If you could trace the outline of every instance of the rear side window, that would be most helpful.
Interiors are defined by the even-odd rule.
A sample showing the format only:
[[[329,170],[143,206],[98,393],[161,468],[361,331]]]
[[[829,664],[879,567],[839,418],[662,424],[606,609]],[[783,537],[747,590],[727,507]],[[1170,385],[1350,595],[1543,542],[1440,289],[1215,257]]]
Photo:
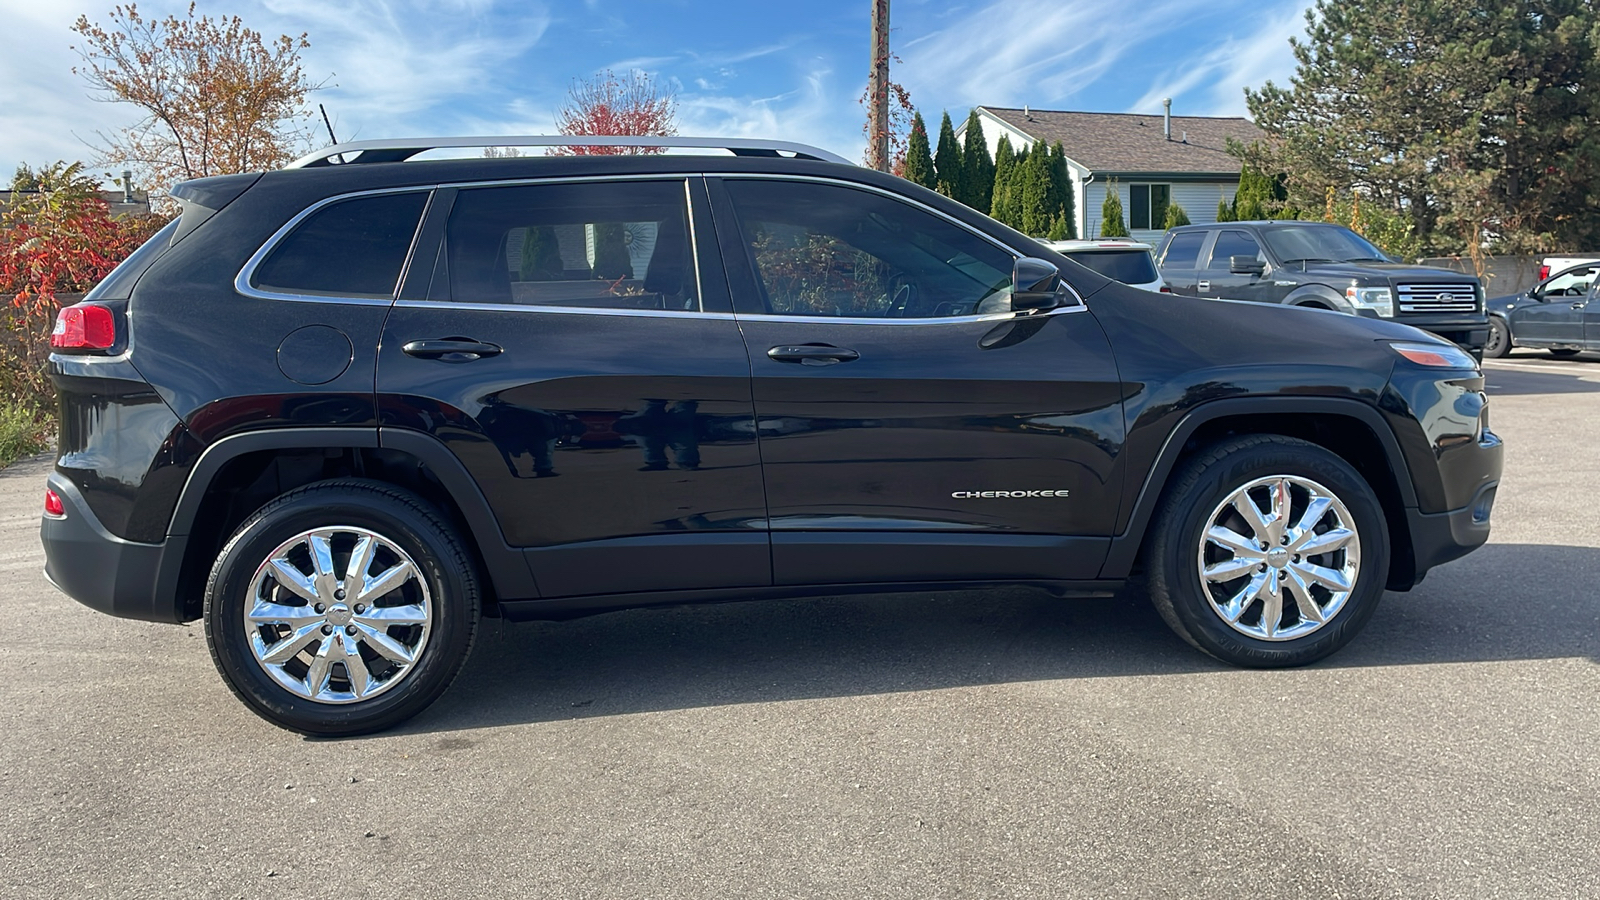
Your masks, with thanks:
[[[250,285],[269,292],[337,297],[392,299],[427,198],[427,192],[419,191],[360,197],[333,203],[312,213],[281,241],[255,270]]]
[[[1231,256],[1247,256],[1258,259],[1260,252],[1259,245],[1251,235],[1241,231],[1227,230],[1219,233],[1211,254],[1209,270],[1229,270]]]
[[[1075,251],[1065,254],[1070,258],[1107,277],[1126,284],[1148,284],[1157,280],[1158,276],[1148,251],[1142,250],[1104,250],[1100,251]]]
[[[1183,232],[1174,234],[1164,251],[1161,263],[1161,267],[1180,268],[1196,268],[1199,254],[1207,233],[1200,231],[1194,232]]]
[[[528,306],[699,311],[697,274],[692,258],[684,180],[532,185],[461,190],[452,207],[446,234],[451,297],[454,301]]]

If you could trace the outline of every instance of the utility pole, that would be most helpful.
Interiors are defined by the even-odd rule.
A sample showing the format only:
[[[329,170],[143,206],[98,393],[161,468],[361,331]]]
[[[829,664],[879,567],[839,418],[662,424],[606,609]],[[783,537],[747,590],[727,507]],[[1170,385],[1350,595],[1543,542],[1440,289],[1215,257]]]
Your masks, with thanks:
[[[869,167],[886,172],[890,168],[888,109],[889,73],[889,0],[869,0],[872,4],[871,43],[871,67],[868,92],[869,96],[869,141],[867,155]]]

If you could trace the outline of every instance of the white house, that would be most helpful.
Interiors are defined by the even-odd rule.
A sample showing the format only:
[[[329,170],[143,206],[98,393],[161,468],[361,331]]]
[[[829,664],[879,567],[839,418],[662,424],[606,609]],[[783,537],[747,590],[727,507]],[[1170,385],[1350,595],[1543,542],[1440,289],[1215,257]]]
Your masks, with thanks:
[[[1226,151],[1229,138],[1248,144],[1265,136],[1251,121],[1238,117],[1191,117],[1019,109],[981,106],[977,110],[992,155],[1002,135],[1007,135],[1013,147],[1019,150],[1038,141],[1062,144],[1074,187],[1078,236],[1088,238],[1099,236],[1106,187],[1114,181],[1123,206],[1125,223],[1134,237],[1154,242],[1163,232],[1162,212],[1168,202],[1180,205],[1194,224],[1214,222],[1219,201],[1231,202],[1239,184],[1240,161]]]

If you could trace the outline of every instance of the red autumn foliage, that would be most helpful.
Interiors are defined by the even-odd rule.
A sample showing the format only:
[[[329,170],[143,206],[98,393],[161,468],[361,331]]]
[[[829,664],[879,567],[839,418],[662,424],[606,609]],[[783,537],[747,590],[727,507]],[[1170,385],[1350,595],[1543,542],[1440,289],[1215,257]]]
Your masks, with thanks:
[[[620,78],[609,70],[587,81],[575,81],[569,89],[569,102],[557,112],[558,132],[565,135],[672,136],[677,134],[675,120],[677,101],[672,91],[659,88],[648,74],[636,71]],[[619,147],[575,145],[551,149],[551,155],[641,155],[663,153],[664,147]]]

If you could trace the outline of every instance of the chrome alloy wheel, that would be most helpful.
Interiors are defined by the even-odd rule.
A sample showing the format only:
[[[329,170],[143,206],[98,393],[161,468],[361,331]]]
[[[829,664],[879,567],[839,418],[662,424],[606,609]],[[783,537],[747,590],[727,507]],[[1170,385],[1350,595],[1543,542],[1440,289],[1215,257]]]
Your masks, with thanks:
[[[1332,621],[1350,597],[1360,570],[1360,539],[1350,512],[1331,491],[1311,480],[1297,476],[1281,475],[1257,479],[1235,490],[1210,514],[1198,551],[1198,575],[1212,610],[1233,629],[1256,640],[1283,641],[1304,637]]]
[[[395,687],[414,669],[425,648],[433,623],[434,612],[428,587],[411,557],[391,540],[361,527],[337,526],[300,533],[279,545],[254,573],[242,623],[256,661],[274,681],[297,696],[321,703],[342,704],[369,699]]]

